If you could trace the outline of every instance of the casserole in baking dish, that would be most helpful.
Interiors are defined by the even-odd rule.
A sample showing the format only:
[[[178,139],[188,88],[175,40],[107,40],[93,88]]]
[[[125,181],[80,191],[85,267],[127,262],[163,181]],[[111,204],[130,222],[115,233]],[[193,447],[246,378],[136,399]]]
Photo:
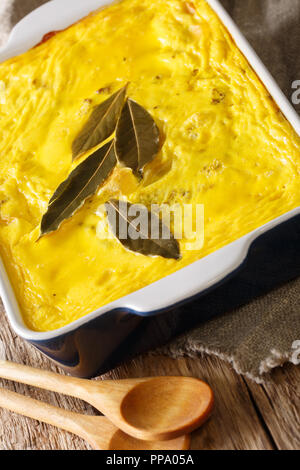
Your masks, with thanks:
[[[1,255],[25,322],[16,314],[10,318],[16,330],[23,336],[33,340],[46,340],[51,334],[28,332],[56,330],[63,334],[104,313],[122,308],[144,314],[169,307],[212,286],[238,266],[246,255],[250,242],[262,232],[299,212],[300,140],[296,130],[300,123],[252,52],[248,58],[270,87],[267,91],[223,24],[205,0],[186,1],[178,0],[123,0],[93,14],[22,55],[4,62],[0,67],[0,78],[2,86],[0,190],[1,198],[0,225]],[[96,107],[127,83],[128,96],[143,106],[151,115],[159,128],[162,144],[157,156],[145,167],[143,179],[137,179],[130,169],[117,166],[95,195],[55,231],[38,240],[41,219],[56,188],[94,149],[72,163],[72,143]],[[99,223],[99,205],[112,197],[145,204],[157,203],[204,204],[204,245],[196,250],[187,250],[188,240],[179,240],[181,256],[179,260],[141,255],[126,250],[117,239],[103,240],[96,234]],[[2,293],[8,310],[19,311],[3,269]],[[212,5],[230,30],[230,21],[216,1]],[[294,127],[282,114],[270,93],[275,97]],[[247,48],[232,25],[231,34]],[[65,2],[50,2],[58,7]]]

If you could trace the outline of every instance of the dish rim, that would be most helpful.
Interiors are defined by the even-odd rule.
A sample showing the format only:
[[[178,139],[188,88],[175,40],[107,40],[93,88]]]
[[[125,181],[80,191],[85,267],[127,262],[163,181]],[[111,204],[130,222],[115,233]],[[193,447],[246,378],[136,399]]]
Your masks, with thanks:
[[[106,313],[111,311],[120,310],[127,311],[140,316],[146,316],[155,315],[162,312],[203,293],[225,279],[241,266],[247,256],[250,246],[259,236],[300,213],[300,207],[287,212],[233,242],[195,262],[147,286],[102,307],[60,328],[44,332],[39,332],[32,330],[25,325],[13,288],[3,263],[0,258],[0,292],[9,322],[16,333],[23,338],[33,342],[42,342],[55,339],[70,333]],[[26,51],[38,43],[46,33],[68,27],[91,12],[115,2],[111,0],[85,0],[84,5],[81,0],[52,0],[38,8],[25,17],[13,28],[6,46],[0,50],[0,62]],[[231,35],[233,39],[273,98],[275,102],[300,137],[300,118],[290,102],[283,93],[276,82],[232,19],[218,0],[206,0],[216,13]],[[57,8],[61,10],[58,18]],[[160,300],[162,292],[165,299]]]

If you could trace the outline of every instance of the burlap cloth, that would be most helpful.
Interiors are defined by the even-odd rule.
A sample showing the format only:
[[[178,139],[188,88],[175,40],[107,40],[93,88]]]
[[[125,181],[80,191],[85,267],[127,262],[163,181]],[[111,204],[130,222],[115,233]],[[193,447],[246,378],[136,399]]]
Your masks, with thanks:
[[[297,218],[282,228],[267,236],[252,248],[248,261],[242,270],[231,280],[203,298],[175,311],[164,320],[171,336],[177,332],[187,331],[159,351],[172,356],[186,355],[196,356],[204,352],[217,355],[231,362],[236,370],[260,381],[273,368],[286,362],[300,363],[300,310],[299,306],[300,286],[300,220]],[[300,0],[221,0],[250,41],[285,93],[290,99],[292,94],[292,82],[300,79]],[[47,1],[45,0],[0,0],[0,45],[4,44],[13,25],[33,9]]]

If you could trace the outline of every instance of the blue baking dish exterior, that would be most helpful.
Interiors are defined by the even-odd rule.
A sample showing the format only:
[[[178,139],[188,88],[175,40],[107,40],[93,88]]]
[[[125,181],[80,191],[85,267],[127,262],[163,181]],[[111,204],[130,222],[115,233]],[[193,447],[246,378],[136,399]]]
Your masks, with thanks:
[[[130,357],[164,344],[175,336],[214,316],[232,310],[285,281],[300,275],[299,243],[300,237],[300,208],[298,207],[215,252],[167,277],[99,309],[61,329],[43,333],[31,331],[24,324],[20,310],[4,266],[0,259],[0,292],[11,326],[15,332],[53,360],[71,374],[80,377],[90,377],[106,372]],[[47,32],[65,28],[97,8],[112,2],[107,0],[52,0],[33,12],[16,26],[5,49],[0,52],[0,62],[25,51],[39,42]],[[284,114],[300,136],[300,119],[269,73],[229,16],[217,0],[207,0],[218,15]]]

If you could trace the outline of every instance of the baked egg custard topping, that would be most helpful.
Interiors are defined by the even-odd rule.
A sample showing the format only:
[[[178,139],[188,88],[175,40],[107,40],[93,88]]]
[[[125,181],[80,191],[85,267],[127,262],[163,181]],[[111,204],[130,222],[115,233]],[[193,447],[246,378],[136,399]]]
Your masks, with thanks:
[[[205,256],[286,212],[300,205],[300,139],[280,111],[220,21],[205,0],[124,0],[97,12],[24,54],[0,65],[0,233],[1,255],[15,291],[26,325],[33,330],[44,331],[57,329],[119,298],[162,278]],[[94,148],[72,163],[72,144],[94,108],[128,83],[128,96],[149,111],[159,129],[161,144],[158,155],[145,166],[143,179],[136,178],[131,169],[117,165],[108,178],[71,218],[63,222],[59,229],[43,237],[38,241],[41,219],[55,190],[77,165],[94,152]],[[143,204],[149,208],[153,204],[204,204],[204,246],[200,249],[188,250],[190,239],[179,240],[181,258],[176,260],[142,255],[128,251],[116,238],[104,239],[98,235],[104,220],[98,208],[110,199],[126,199],[132,203]]]

